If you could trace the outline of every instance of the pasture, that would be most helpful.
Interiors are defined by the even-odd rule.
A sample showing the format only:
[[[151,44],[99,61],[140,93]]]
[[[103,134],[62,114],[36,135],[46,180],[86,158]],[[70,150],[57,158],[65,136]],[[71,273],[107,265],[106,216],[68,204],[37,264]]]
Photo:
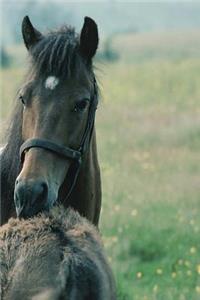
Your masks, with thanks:
[[[103,185],[103,205],[100,227],[107,253],[117,281],[119,300],[195,300],[200,299],[200,178],[200,102],[200,46],[195,44],[196,34],[194,41],[191,34],[188,43],[192,44],[195,51],[191,51],[188,45],[183,54],[180,50],[187,42],[179,44],[174,39],[173,46],[170,51],[162,52],[155,42],[152,48],[152,42],[147,43],[145,38],[141,36],[140,47],[138,45],[139,36],[127,39],[116,40],[115,45],[118,49],[123,48],[121,60],[111,63],[98,64],[97,73],[101,87],[102,99],[97,112],[97,138]],[[1,123],[3,128],[9,112],[12,108],[12,101],[16,90],[23,78],[25,68],[24,53],[20,47],[10,49],[10,53],[21,58],[8,69],[1,70]],[[138,51],[131,52],[137,43]],[[142,57],[138,61],[135,57]]]

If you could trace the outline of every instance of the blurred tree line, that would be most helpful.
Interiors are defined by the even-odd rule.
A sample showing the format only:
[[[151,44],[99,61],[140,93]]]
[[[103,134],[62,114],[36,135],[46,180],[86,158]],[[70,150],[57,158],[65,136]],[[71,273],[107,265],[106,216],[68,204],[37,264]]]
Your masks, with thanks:
[[[136,30],[140,32],[158,30],[168,30],[184,28],[200,28],[200,3],[195,1],[181,2],[177,1],[176,3],[170,2],[146,2],[134,1],[125,2],[112,0],[102,1],[84,1],[52,0],[25,0],[21,1],[11,0],[1,0],[0,3],[2,16],[1,17],[0,35],[4,43],[12,43],[21,42],[21,24],[22,18],[28,14],[35,25],[42,30],[49,29],[59,26],[64,23],[74,26],[79,30],[82,25],[84,16],[90,16],[96,20],[100,31],[100,36],[108,36],[114,33],[132,31]]]
[[[113,47],[113,41],[115,36],[114,34],[109,36],[104,40],[103,47],[101,51],[97,52],[97,58],[98,60],[102,60],[106,61],[113,62],[119,59],[120,57],[118,52]]]
[[[113,47],[113,40],[118,33],[153,31],[154,30],[167,30],[185,28],[200,28],[200,3],[191,2],[186,3],[154,2],[149,3],[145,2],[122,2],[113,0],[101,1],[94,0],[89,2],[85,1],[74,2],[66,0],[25,0],[21,1],[11,0],[0,0],[1,24],[0,28],[1,50],[1,65],[5,67],[9,65],[10,58],[6,50],[7,46],[22,42],[21,29],[21,23],[24,16],[28,15],[37,28],[42,31],[58,27],[62,24],[69,24],[76,27],[77,31],[79,31],[83,23],[84,16],[89,16],[95,19],[98,25],[99,29],[101,44],[101,48],[97,58],[109,61],[114,61],[119,58],[119,54]]]
[[[0,67],[2,68],[6,68],[10,66],[11,62],[11,58],[7,51],[6,50],[3,46],[1,46],[0,51]]]

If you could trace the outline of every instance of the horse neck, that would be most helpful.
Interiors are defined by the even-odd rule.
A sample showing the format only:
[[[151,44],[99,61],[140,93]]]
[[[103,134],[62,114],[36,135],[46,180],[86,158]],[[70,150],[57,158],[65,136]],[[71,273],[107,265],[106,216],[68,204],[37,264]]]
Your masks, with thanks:
[[[1,156],[0,161],[1,168],[0,172],[1,188],[1,206],[0,223],[1,225],[5,223],[11,216],[15,216],[15,211],[14,200],[13,200],[15,181],[17,176],[20,170],[19,148],[17,145],[15,149],[11,149],[9,143],[8,143],[5,148]]]
[[[19,149],[22,143],[22,138],[21,134],[22,128],[22,113],[23,109],[22,106],[17,103],[14,109],[14,113],[11,119],[11,123],[8,132],[7,143],[0,157],[0,166],[1,166],[0,170],[1,192],[1,216],[0,223],[2,224],[6,222],[11,216],[15,216],[15,210],[13,197],[14,191],[15,181],[18,174],[20,170],[20,164]]]

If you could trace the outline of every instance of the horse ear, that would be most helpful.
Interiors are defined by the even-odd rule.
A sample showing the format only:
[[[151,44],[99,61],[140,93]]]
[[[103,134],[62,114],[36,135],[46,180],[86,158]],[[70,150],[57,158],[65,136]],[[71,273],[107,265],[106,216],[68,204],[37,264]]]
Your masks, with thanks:
[[[83,27],[81,31],[80,38],[80,51],[83,56],[89,60],[91,60],[94,55],[95,55],[98,45],[99,39],[98,34],[98,30],[97,25],[94,20],[88,17],[85,17],[84,19],[84,23]]]
[[[22,22],[22,34],[26,48],[28,49],[32,47],[35,44],[42,38],[42,34],[34,28],[28,16],[25,16]]]

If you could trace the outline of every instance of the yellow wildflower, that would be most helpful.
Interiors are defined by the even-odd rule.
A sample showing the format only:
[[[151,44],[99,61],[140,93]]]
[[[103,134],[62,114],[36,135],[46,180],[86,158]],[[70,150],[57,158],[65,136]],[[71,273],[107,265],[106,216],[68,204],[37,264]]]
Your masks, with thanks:
[[[114,208],[115,211],[119,211],[120,209],[120,205],[115,205]]]
[[[158,275],[162,275],[163,274],[163,270],[160,268],[159,267],[156,271],[156,272]]]
[[[195,223],[193,219],[191,220],[190,221],[190,225],[194,225]]]
[[[179,259],[178,262],[179,265],[183,265],[183,260],[181,259]]]
[[[142,272],[137,272],[136,276],[137,276],[138,279],[142,278],[143,275]]]
[[[197,266],[197,272],[200,276],[200,264],[198,265]]]
[[[178,275],[177,274],[176,272],[172,272],[171,274],[172,278],[174,278]]]
[[[192,254],[196,253],[196,247],[191,247],[190,250],[191,255]]]
[[[196,292],[200,294],[200,286],[196,286],[195,291],[196,289]]]
[[[138,213],[137,209],[133,209],[131,212],[131,215],[134,217],[138,215]]]
[[[190,276],[192,275],[192,271],[191,270],[187,270],[187,275]]]
[[[190,262],[186,260],[184,263],[185,266],[189,267],[190,266]]]
[[[153,289],[154,290],[152,291],[156,293],[158,290],[158,285],[154,285]]]

